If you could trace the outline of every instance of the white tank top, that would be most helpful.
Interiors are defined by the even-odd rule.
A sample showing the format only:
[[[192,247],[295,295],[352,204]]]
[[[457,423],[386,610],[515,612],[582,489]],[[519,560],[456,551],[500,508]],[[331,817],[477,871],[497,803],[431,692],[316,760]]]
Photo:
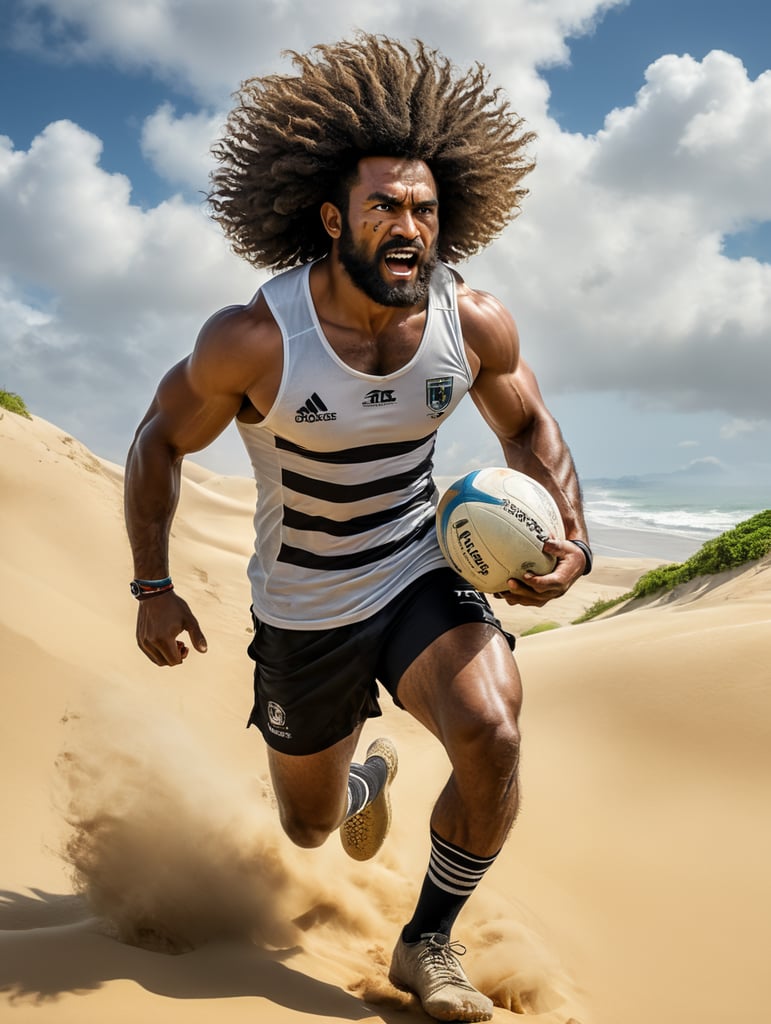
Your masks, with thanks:
[[[310,294],[308,265],[281,273],[260,289],[283,336],[283,373],[276,400],[261,423],[237,423],[254,468],[258,491],[255,519],[255,551],[248,566],[256,617],[274,626],[302,629],[329,628],[363,620],[382,608],[407,585],[428,571],[446,565],[435,536],[435,508],[438,497],[432,476],[435,429],[456,407],[473,382],[460,331],[454,278],[446,266],[438,264],[432,277],[424,334],[414,357],[404,367],[382,377],[353,370],[338,357],[324,335]]]

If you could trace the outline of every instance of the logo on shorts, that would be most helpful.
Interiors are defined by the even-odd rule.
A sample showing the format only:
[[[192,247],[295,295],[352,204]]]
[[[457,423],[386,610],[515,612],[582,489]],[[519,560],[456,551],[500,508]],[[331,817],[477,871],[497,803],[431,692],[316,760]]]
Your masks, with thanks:
[[[455,590],[459,604],[485,605],[485,601],[476,589],[463,587],[458,587]]]
[[[267,707],[268,717],[271,725],[275,727],[282,728],[286,725],[286,714],[283,708],[277,703],[273,701],[269,701]]]
[[[276,701],[269,701],[267,705],[268,728],[270,732],[285,739],[291,739],[292,735],[290,730],[286,728],[287,717],[284,709]]]
[[[426,379],[426,403],[430,411],[429,415],[436,419],[443,414],[449,406],[452,398],[453,388],[453,376]]]

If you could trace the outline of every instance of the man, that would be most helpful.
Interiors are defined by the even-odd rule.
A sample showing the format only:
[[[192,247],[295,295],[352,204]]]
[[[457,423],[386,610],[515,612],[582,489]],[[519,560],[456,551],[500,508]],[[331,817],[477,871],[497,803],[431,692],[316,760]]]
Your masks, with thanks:
[[[376,853],[391,822],[388,790],[398,763],[390,740],[375,740],[363,765],[351,764],[363,723],[379,711],[377,681],[443,744],[453,769],[430,817],[430,863],[413,917],[398,937],[390,972],[392,983],[418,995],[427,1013],[440,1020],[488,1020],[493,1003],[468,982],[450,938],[455,918],[501,849],[517,813],[520,685],[512,643],[486,602],[444,564],[433,529],[437,493],[431,477],[435,431],[468,391],[501,443],[506,463],[542,481],[558,502],[570,541],[547,541],[558,562],[550,575],[509,584],[508,603],[540,606],[561,595],[590,565],[579,487],[570,454],[520,353],[515,323],[496,298],[473,290],[446,265],[485,246],[513,216],[525,191],[519,183],[532,166],[522,154],[531,139],[478,67],[459,78],[447,60],[418,42],[414,54],[388,38],[364,35],[293,58],[299,73],[245,82],[221,143],[209,202],[237,252],[258,266],[280,270],[248,304],[219,311],[203,328],[192,354],[168,372],[136,434],[126,469],[126,518],[135,561],[139,647],[158,665],[180,665],[188,650],[178,638],[186,630],[196,651],[207,650],[199,624],[168,575],[168,535],[177,500],[182,458],[210,443],[235,417],[258,480],[255,553],[250,563],[254,620],[255,702],[249,721],[263,731],[283,829],[300,846],[318,846],[339,827],[345,850],[362,860]]]

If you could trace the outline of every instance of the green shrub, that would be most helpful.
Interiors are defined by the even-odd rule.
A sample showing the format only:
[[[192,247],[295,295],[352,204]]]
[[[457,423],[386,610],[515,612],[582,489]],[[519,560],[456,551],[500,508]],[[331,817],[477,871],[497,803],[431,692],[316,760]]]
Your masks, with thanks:
[[[524,631],[520,635],[523,637],[529,636],[559,628],[561,624],[551,621],[541,623],[537,624]]]
[[[642,576],[633,587],[632,597],[637,598],[672,589],[677,585],[701,576],[711,575],[732,569],[758,559],[771,552],[771,510],[765,510],[742,522],[732,529],[708,541],[692,556],[683,563],[659,567]]]
[[[599,599],[586,609],[581,616],[571,622],[573,624],[579,624],[591,620],[606,611],[628,600],[632,595],[631,591],[628,593],[613,599]]]
[[[598,600],[572,623],[577,624],[588,621],[620,603],[672,590],[675,586],[701,576],[712,575],[732,569],[763,557],[771,551],[771,510],[765,510],[742,522],[732,529],[708,541],[692,556],[684,562],[660,566],[641,576],[630,592],[618,598],[607,600]]]
[[[29,419],[32,418],[22,398],[15,393],[0,389],[0,408],[25,417]]]

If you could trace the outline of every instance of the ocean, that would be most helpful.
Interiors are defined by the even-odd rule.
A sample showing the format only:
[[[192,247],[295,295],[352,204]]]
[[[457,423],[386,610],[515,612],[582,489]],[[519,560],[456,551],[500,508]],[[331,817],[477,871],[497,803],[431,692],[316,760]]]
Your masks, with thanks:
[[[731,483],[685,480],[673,473],[672,477],[639,477],[611,480],[583,481],[584,505],[593,548],[597,554],[613,557],[650,557],[679,562],[694,554],[703,544],[761,511],[771,507],[771,482],[753,483]]]

